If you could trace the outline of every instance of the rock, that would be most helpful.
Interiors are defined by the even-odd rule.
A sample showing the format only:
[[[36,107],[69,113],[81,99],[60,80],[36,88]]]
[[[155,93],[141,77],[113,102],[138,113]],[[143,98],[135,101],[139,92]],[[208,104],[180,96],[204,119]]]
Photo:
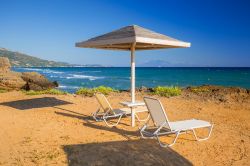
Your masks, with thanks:
[[[4,57],[0,57],[0,71],[1,73],[5,73],[10,71],[11,65],[8,58]]]
[[[21,78],[21,73],[13,72],[7,72],[5,73],[0,73],[0,89],[7,89],[9,90],[14,89],[16,90],[21,89],[25,86],[26,82]]]
[[[246,89],[238,87],[227,87],[211,85],[201,85],[203,86],[189,87],[185,88],[183,91],[186,97],[189,93],[189,95],[195,96],[201,99],[208,100],[216,100],[214,101],[229,103],[233,101],[244,103],[246,101],[250,99],[249,89]]]
[[[143,92],[147,91],[147,87],[143,86],[142,86],[138,88],[136,88],[136,91]]]
[[[154,89],[150,88],[143,86],[139,87],[141,88],[136,88],[136,91],[141,92],[152,92],[153,90]]]
[[[9,58],[0,57],[0,89],[15,90],[25,89],[26,90],[44,90],[53,88],[58,87],[58,83],[49,81],[47,78],[40,74],[35,72],[23,72],[25,73],[14,72],[10,71],[11,67],[10,63],[8,59]]]
[[[47,78],[40,74],[35,72],[25,72],[23,73],[22,73],[21,77],[25,82],[26,80],[26,85],[24,87],[25,90],[44,90],[54,88],[58,86],[58,83],[56,82],[50,82]]]

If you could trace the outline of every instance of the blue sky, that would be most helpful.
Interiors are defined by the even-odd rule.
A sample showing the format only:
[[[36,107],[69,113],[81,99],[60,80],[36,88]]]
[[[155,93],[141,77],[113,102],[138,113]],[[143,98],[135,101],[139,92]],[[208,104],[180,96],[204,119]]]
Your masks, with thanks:
[[[250,67],[250,1],[238,0],[216,0],[192,1],[182,0],[166,0],[162,1],[134,0],[129,1],[107,0],[34,0],[0,0],[0,47],[2,47],[21,52],[45,59],[68,62],[78,64],[98,64],[118,66],[129,66],[129,52],[88,49],[78,48],[74,47],[74,43],[80,41],[129,25],[135,24],[178,39],[192,43],[191,48],[179,49],[168,49],[153,51],[138,51],[136,54],[136,63],[141,64],[153,60],[163,60],[175,64],[185,64],[189,66],[246,66]]]

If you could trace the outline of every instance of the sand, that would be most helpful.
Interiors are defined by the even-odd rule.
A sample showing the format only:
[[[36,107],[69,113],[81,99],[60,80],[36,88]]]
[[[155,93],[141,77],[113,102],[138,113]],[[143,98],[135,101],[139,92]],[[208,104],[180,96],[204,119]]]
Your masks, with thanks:
[[[168,98],[158,97],[162,102],[171,121],[195,118],[209,121],[214,123],[214,129],[209,140],[197,143],[191,133],[181,135],[176,144],[170,148],[161,148],[158,144],[156,140],[145,140],[141,139],[137,128],[143,124],[137,122],[137,126],[133,128],[130,125],[130,117],[123,118],[119,126],[111,128],[107,127],[103,122],[94,122],[90,114],[98,108],[98,104],[94,97],[86,97],[70,95],[45,95],[29,96],[17,91],[13,92],[0,93],[0,165],[249,165],[250,161],[250,100],[244,100],[244,102],[220,102],[212,100],[200,100],[196,98],[179,96]],[[121,107],[118,102],[129,100],[129,94],[125,92],[118,94],[113,94],[107,97],[114,107]],[[172,137],[165,137],[161,139],[165,142],[170,142]],[[138,99],[142,100],[142,94],[137,94]]]

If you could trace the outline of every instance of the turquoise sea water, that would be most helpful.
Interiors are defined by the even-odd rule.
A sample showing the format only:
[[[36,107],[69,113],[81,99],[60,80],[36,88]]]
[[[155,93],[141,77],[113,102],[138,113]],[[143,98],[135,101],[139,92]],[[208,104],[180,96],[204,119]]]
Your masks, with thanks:
[[[229,86],[235,86],[242,87],[250,89],[250,68],[206,68],[208,67],[200,68],[194,68],[174,67],[169,68],[136,68],[136,87],[144,86],[149,87],[154,87],[159,85],[164,86],[177,86],[184,87],[194,85],[200,85],[207,84]],[[59,89],[61,89],[70,92],[75,92],[76,89],[80,87],[94,87],[102,85],[109,86],[118,89],[129,89],[130,85],[130,67],[73,67],[59,68],[61,67],[46,68],[42,68],[13,68],[13,70],[21,72],[28,71],[33,71],[38,72],[44,75],[53,81],[58,81],[60,86]]]

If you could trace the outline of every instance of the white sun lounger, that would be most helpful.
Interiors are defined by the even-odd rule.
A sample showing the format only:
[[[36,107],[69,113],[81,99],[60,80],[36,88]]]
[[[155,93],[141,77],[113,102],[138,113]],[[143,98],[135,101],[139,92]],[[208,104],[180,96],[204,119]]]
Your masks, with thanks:
[[[192,131],[197,141],[207,140],[210,136],[212,131],[213,125],[206,121],[193,119],[189,120],[180,121],[172,122],[169,121],[164,109],[160,101],[154,98],[146,97],[144,97],[144,100],[147,107],[150,113],[154,126],[149,126],[149,119],[145,124],[140,130],[140,131],[142,138],[156,138],[158,141],[161,147],[166,147],[174,145],[180,133],[187,133],[187,131]],[[172,143],[168,144],[166,144],[161,141],[160,140],[159,136],[167,135],[171,135],[169,134],[174,134],[176,135]],[[208,128],[208,136],[204,138],[199,138],[196,134],[195,129],[199,129],[197,128]]]
[[[103,121],[105,122],[107,126],[112,127],[118,125],[122,117],[122,116],[126,116],[132,113],[130,108],[127,108],[113,109],[105,96],[101,93],[96,93],[95,96],[100,105],[100,107],[97,111],[93,113],[93,118],[97,121]],[[144,112],[148,112],[146,107],[145,107],[139,106],[141,107],[137,107],[135,111],[137,113]],[[115,119],[116,117],[117,119],[116,123],[111,123],[106,120],[111,119]],[[136,114],[136,119],[137,117],[138,121],[146,121],[144,120],[140,120],[138,116]]]

